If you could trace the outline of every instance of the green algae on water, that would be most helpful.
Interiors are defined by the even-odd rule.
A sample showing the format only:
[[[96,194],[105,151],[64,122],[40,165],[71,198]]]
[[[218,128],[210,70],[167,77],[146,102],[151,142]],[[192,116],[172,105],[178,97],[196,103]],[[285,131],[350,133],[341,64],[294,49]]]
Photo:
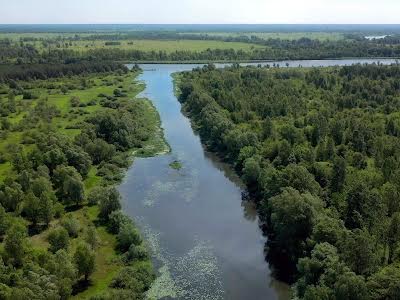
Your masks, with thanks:
[[[180,162],[177,160],[174,161],[169,164],[169,165],[172,169],[179,170],[183,167],[182,166],[181,162]]]

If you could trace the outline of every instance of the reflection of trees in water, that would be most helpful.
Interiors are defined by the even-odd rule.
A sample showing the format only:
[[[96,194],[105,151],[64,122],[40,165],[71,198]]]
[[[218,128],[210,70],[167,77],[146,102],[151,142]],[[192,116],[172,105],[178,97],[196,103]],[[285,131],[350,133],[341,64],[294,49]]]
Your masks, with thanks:
[[[258,214],[255,202],[248,198],[250,197],[247,196],[247,192],[242,192],[242,200],[241,205],[243,209],[243,215],[245,218],[245,219],[253,222],[257,221],[258,217]]]
[[[264,249],[264,253],[265,259],[268,263],[270,267],[272,277],[280,281],[287,283],[293,283],[295,279],[293,275],[296,270],[296,264],[292,263],[288,253],[277,246],[276,242],[275,242],[270,238],[268,238],[265,244]],[[263,231],[265,236],[268,236],[265,226],[263,226]]]
[[[216,154],[205,151],[205,157],[211,161],[214,167],[223,172],[226,178],[237,185],[242,188],[242,200],[241,205],[243,209],[243,215],[245,219],[253,222],[258,221],[264,236],[268,237],[267,227],[263,221],[259,220],[259,216],[255,199],[256,196],[249,192],[243,182],[231,166],[221,161]],[[267,239],[264,248],[264,256],[271,269],[271,284],[280,285],[285,285],[285,282],[293,282],[294,278],[290,277],[290,274],[295,274],[296,266],[290,262],[290,257],[270,241],[272,239]],[[281,289],[277,288],[276,291],[283,290],[282,295],[278,298],[289,299],[288,290],[287,288]]]
[[[241,188],[244,189],[246,188],[243,182],[231,166],[226,163],[222,162],[220,158],[215,154],[204,150],[204,154],[207,159],[211,162],[214,167],[222,172],[223,172],[224,176]]]

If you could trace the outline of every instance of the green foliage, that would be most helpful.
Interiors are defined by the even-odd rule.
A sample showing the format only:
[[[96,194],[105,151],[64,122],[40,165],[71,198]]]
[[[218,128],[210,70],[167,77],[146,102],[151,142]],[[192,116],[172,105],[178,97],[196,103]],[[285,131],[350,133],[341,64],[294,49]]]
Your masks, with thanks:
[[[108,189],[105,187],[100,186],[96,186],[90,191],[87,197],[88,203],[90,205],[96,205],[100,203],[100,202],[104,202],[108,195]]]
[[[95,256],[94,252],[90,249],[90,246],[84,243],[82,243],[78,245],[74,254],[74,260],[78,273],[79,276],[84,276],[85,281],[87,281],[90,275],[94,272],[95,268]]]
[[[236,66],[219,69],[208,66],[179,74],[180,101],[198,129],[203,141],[212,149],[232,163],[260,204],[259,216],[266,224],[268,239],[268,257],[278,275],[290,282],[295,281],[296,296],[301,299],[397,299],[397,266],[400,256],[400,205],[399,199],[400,179],[399,90],[400,65],[394,64],[390,66],[376,65],[359,65],[337,68],[288,69],[284,70]]]
[[[96,249],[99,243],[99,240],[96,229],[94,226],[89,226],[86,231],[85,238],[86,243],[90,246],[93,250]]]
[[[6,213],[5,209],[0,205],[0,236],[4,235],[7,230],[9,226],[9,219],[7,214]]]
[[[128,251],[132,244],[136,246],[141,244],[142,240],[140,234],[136,228],[130,223],[126,223],[121,226],[117,235],[117,241],[118,247],[122,253]]]
[[[59,250],[67,250],[70,242],[68,233],[66,229],[62,227],[52,230],[48,236],[48,240],[50,244],[50,251],[54,253],[55,253]]]
[[[84,187],[81,175],[77,172],[75,168],[70,166],[58,166],[54,171],[53,179],[57,192],[59,199],[60,199],[67,204],[78,204],[82,203],[85,198],[84,193]]]
[[[127,267],[123,268],[113,280],[111,284],[111,287],[119,289],[127,289],[131,294],[133,299],[137,299],[141,293],[143,293],[149,289],[152,281],[154,277],[152,270],[148,266],[141,264],[137,266],[131,267]]]
[[[132,223],[132,220],[121,211],[120,210],[116,210],[109,214],[108,227],[109,231],[114,234],[117,234],[119,231],[122,225]]]
[[[68,214],[63,218],[61,222],[62,226],[66,229],[67,232],[70,237],[77,237],[79,233],[81,227],[79,221],[75,219],[73,215],[72,214]]]
[[[25,256],[27,252],[27,229],[21,222],[17,222],[12,224],[10,228],[6,232],[6,236],[4,242],[4,249],[6,258],[8,262],[17,267],[22,265]]]
[[[108,189],[106,193],[106,197],[102,199],[99,203],[100,213],[99,212],[99,217],[108,222],[110,214],[115,211],[118,211],[121,207],[120,201],[120,197],[121,197],[118,191],[115,187],[112,187]]]

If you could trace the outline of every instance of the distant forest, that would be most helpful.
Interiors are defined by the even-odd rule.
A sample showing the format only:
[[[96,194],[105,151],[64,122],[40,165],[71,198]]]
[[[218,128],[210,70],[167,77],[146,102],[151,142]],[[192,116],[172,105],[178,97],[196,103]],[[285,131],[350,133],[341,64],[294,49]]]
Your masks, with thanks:
[[[70,63],[81,61],[108,60],[132,62],[166,61],[164,62],[227,61],[272,60],[303,59],[318,59],[364,57],[400,57],[400,35],[397,31],[383,38],[370,40],[365,38],[369,31],[363,32],[342,31],[343,39],[316,39],[304,37],[298,39],[272,38],[266,38],[255,34],[226,34],[220,35],[216,34],[192,32],[156,31],[130,31],[121,33],[105,32],[96,32],[89,34],[81,34],[46,36],[47,33],[23,37],[16,41],[2,35],[0,41],[0,64],[16,63],[20,64]],[[89,49],[82,51],[67,46],[69,42],[82,40],[95,41],[103,41],[108,45],[118,45],[117,40],[161,40],[165,41],[188,40],[208,40],[212,41],[248,43],[257,46],[250,50],[234,49],[226,42],[226,48],[220,49],[208,49],[196,51],[180,50],[168,52],[161,48],[157,51],[153,50],[124,49],[119,47],[106,49],[102,48]],[[41,42],[44,49],[38,49],[37,42]],[[49,45],[56,45],[56,48],[48,48]]]

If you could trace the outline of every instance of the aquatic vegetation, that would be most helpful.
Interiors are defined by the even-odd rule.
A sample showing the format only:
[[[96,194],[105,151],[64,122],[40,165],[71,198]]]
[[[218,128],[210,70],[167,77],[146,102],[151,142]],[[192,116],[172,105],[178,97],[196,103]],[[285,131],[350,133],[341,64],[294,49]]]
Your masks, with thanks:
[[[172,162],[169,165],[172,169],[179,170],[182,168],[182,163],[180,161],[176,160]]]
[[[205,241],[198,241],[196,245],[184,256],[178,259],[174,270],[177,274],[176,282],[184,291],[183,298],[188,299],[216,300],[223,299],[224,292],[220,276],[217,259],[214,254],[211,244]]]
[[[220,271],[218,267],[218,263],[210,243],[205,241],[196,241],[194,247],[189,250],[185,255],[178,257],[168,254],[167,250],[161,247],[161,241],[162,235],[153,231],[147,227],[145,231],[145,236],[152,253],[155,260],[159,261],[162,265],[158,270],[159,275],[152,285],[147,294],[147,298],[152,300],[161,299],[168,297],[184,299],[191,299],[214,300],[223,299],[224,292],[222,284]]]

